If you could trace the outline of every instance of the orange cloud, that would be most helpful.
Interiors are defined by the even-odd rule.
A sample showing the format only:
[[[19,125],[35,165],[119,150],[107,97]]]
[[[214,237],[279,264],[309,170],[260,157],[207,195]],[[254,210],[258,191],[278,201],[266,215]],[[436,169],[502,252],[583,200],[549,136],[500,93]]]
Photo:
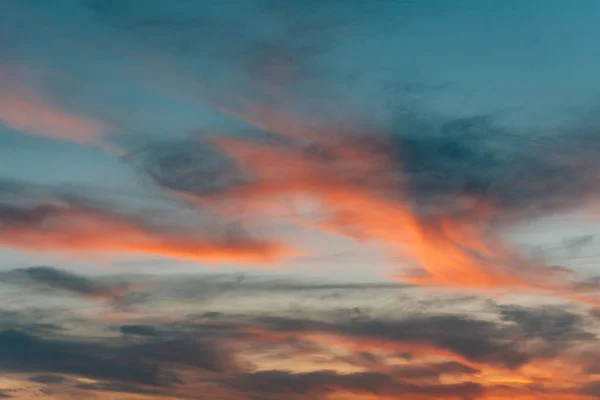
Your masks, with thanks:
[[[542,294],[556,294],[569,299],[596,304],[598,300],[588,295],[576,295],[570,282],[565,281],[565,275],[559,271],[526,259],[490,228],[495,221],[502,218],[501,211],[477,198],[462,195],[436,210],[420,210],[411,198],[405,183],[411,179],[403,174],[397,160],[392,160],[387,151],[392,145],[376,132],[362,132],[363,136],[358,136],[310,119],[297,120],[294,116],[243,97],[228,94],[201,99],[186,95],[192,101],[211,106],[283,139],[269,143],[243,139],[213,138],[211,142],[234,160],[250,178],[247,184],[238,185],[225,194],[200,195],[181,191],[176,195],[203,206],[212,205],[226,213],[236,208],[270,217],[279,207],[289,212],[290,200],[311,201],[323,211],[317,221],[298,216],[295,222],[358,239],[377,241],[388,245],[394,258],[404,260],[405,271],[394,276],[398,279],[421,285],[437,285],[483,289],[527,289]],[[177,77],[198,84],[197,80],[177,71]],[[214,92],[206,83],[199,83],[208,94]]]
[[[168,257],[182,260],[215,262],[224,261],[247,262],[266,262],[278,259],[291,253],[289,247],[276,243],[252,238],[241,234],[237,236],[228,234],[197,234],[192,232],[174,233],[149,227],[144,223],[121,216],[92,209],[72,207],[47,206],[24,210],[6,207],[0,211],[0,246],[33,251],[64,251],[74,253],[125,254],[136,254]]]
[[[405,381],[411,381],[411,377],[402,373],[412,367],[457,364],[474,370],[466,375],[441,373],[438,378],[431,380],[412,380],[417,384],[427,385],[432,383],[452,386],[461,383],[471,383],[481,385],[483,393],[475,398],[485,400],[502,400],[510,398],[528,400],[543,398],[550,400],[580,400],[597,398],[590,394],[592,386],[597,392],[597,375],[585,371],[585,360],[578,356],[568,354],[561,354],[554,358],[541,357],[514,368],[509,368],[484,361],[469,360],[459,354],[440,347],[426,340],[414,340],[398,341],[338,334],[320,330],[277,331],[256,327],[241,328],[241,332],[252,335],[252,339],[247,341],[248,349],[242,351],[252,351],[255,340],[273,347],[283,346],[287,356],[286,369],[299,374],[306,373],[306,370],[295,371],[296,360],[305,355],[312,355],[313,359],[317,358],[322,362],[313,364],[317,371],[322,366],[327,354],[348,355],[369,354],[368,358],[363,358],[361,364],[354,364],[367,373],[383,373]],[[342,387],[326,397],[333,399],[352,399]],[[429,400],[437,397],[432,393],[421,397],[416,394],[414,398]],[[384,392],[366,398],[381,399],[388,399]],[[400,360],[401,354],[407,354],[406,359]],[[344,361],[352,358],[339,358]]]
[[[274,346],[284,345],[288,360],[286,369],[303,375],[306,371],[295,371],[295,360],[306,353],[316,356],[323,362],[326,358],[322,351],[338,354],[370,354],[376,361],[370,362],[366,361],[361,365],[366,373],[381,373],[396,377],[406,383],[412,380],[402,372],[415,366],[440,365],[457,362],[476,371],[465,376],[441,373],[439,377],[432,380],[414,380],[415,384],[423,384],[423,388],[432,383],[448,389],[465,383],[481,385],[484,391],[474,398],[485,400],[521,399],[578,400],[595,398],[582,393],[581,389],[596,378],[581,373],[577,360],[558,359],[554,360],[538,360],[515,369],[511,369],[482,362],[474,362],[448,350],[442,349],[424,340],[418,340],[401,342],[388,340],[354,337],[316,331],[295,331],[277,332],[254,327],[242,329],[242,332],[253,335],[254,340]],[[337,387],[327,398],[336,399],[352,399],[351,392]],[[439,397],[424,390],[424,394],[414,394],[414,398],[407,394],[401,398],[427,400]],[[366,398],[379,399],[398,398],[382,392]],[[398,355],[405,353],[411,356],[398,365]],[[247,346],[253,346],[250,340]],[[302,345],[307,342],[313,345]],[[319,363],[314,366],[319,369]]]
[[[255,327],[241,328],[241,332],[253,335],[257,341],[266,343],[279,344],[289,341],[293,342],[298,339],[316,344],[325,349],[347,351],[357,353],[369,352],[375,354],[382,354],[386,355],[408,353],[417,357],[435,357],[460,362],[477,368],[481,365],[468,360],[462,356],[451,351],[437,347],[425,340],[416,340],[398,341],[345,335],[322,331],[276,331]],[[295,351],[302,352],[302,346]]]
[[[415,208],[403,186],[403,178],[386,154],[352,143],[352,137],[331,132],[323,135],[310,146],[300,145],[293,146],[271,145],[235,139],[214,139],[213,143],[234,159],[252,179],[251,183],[237,187],[218,201],[233,200],[267,214],[275,207],[286,207],[286,200],[297,198],[308,198],[320,205],[324,215],[317,222],[299,218],[297,222],[355,238],[379,241],[390,245],[395,255],[420,268],[420,274],[406,274],[397,277],[413,283],[484,288],[503,288],[507,287],[552,290],[564,287],[544,265],[535,265],[523,259],[499,237],[489,232],[489,221],[495,216],[493,206],[464,196],[446,207],[427,212]]]
[[[103,146],[102,137],[107,131],[107,126],[97,121],[75,115],[59,108],[41,93],[21,82],[10,78],[6,70],[0,69],[0,120],[13,129],[32,135],[84,144]]]

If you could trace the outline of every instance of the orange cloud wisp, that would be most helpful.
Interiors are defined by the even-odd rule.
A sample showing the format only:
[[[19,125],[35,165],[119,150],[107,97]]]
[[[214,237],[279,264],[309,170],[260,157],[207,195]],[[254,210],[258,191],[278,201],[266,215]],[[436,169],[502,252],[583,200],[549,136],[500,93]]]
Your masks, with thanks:
[[[11,80],[4,71],[0,68],[0,120],[10,127],[18,131],[27,133],[31,135],[73,142],[81,144],[102,145],[102,137],[107,131],[107,127],[102,123],[86,118],[77,116],[59,108],[53,104],[40,93],[22,83]]]
[[[273,261],[290,254],[291,250],[286,246],[280,244],[246,237],[233,239],[213,237],[203,235],[160,232],[136,225],[124,218],[95,211],[76,209],[62,209],[41,223],[32,225],[20,224],[7,224],[1,228],[0,246],[8,247],[32,251],[64,251],[73,253],[90,252],[99,253],[152,255],[192,261],[207,261],[264,262]]]
[[[323,229],[345,235],[354,236],[354,232],[359,232],[359,237],[378,240],[391,245],[396,253],[418,264],[425,271],[425,276],[406,276],[402,279],[421,284],[481,287],[552,287],[552,282],[534,283],[531,276],[541,268],[524,261],[497,237],[492,237],[485,231],[489,212],[482,205],[469,208],[459,204],[455,207],[440,210],[437,214],[425,215],[416,211],[407,199],[397,172],[384,156],[345,143],[344,138],[331,134],[315,144],[325,152],[330,152],[332,156],[324,161],[301,150],[230,139],[215,139],[215,144],[238,161],[239,165],[255,178],[252,183],[235,190],[229,196],[246,204],[253,204],[267,213],[279,199],[307,196],[318,201],[328,213],[328,218],[315,223]]]

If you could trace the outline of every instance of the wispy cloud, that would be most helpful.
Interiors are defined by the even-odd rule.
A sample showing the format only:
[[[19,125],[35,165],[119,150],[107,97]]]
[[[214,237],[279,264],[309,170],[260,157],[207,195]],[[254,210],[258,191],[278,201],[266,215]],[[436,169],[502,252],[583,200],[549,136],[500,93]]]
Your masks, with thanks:
[[[281,141],[216,137],[209,140],[205,148],[222,151],[228,167],[211,169],[206,164],[197,180],[187,180],[188,175],[179,175],[175,164],[165,164],[156,152],[145,153],[142,165],[157,184],[204,207],[236,204],[267,216],[275,210],[285,209],[289,215],[295,212],[289,205],[303,198],[318,204],[320,216],[307,219],[300,215],[292,221],[361,240],[375,240],[389,245],[391,252],[416,268],[399,274],[400,278],[414,283],[456,286],[518,288],[544,292],[562,292],[567,295],[571,289],[564,271],[523,256],[504,239],[497,228],[582,204],[596,194],[592,186],[587,185],[589,168],[583,170],[550,154],[521,155],[510,140],[505,144],[508,159],[495,162],[505,165],[503,170],[483,170],[486,160],[477,155],[490,146],[498,146],[496,137],[486,140],[474,138],[469,132],[472,123],[466,121],[457,135],[434,135],[422,139],[417,134],[405,137],[373,132],[363,133],[345,132],[338,127],[299,137],[294,134]],[[182,153],[177,159],[184,160],[187,171],[199,170],[204,166],[201,161],[195,167],[193,159]],[[525,184],[524,177],[538,178],[553,170],[553,178],[540,181],[540,185]],[[589,188],[585,193],[563,185],[562,181]],[[216,191],[208,185],[213,182],[223,182]],[[228,171],[226,182],[219,175]],[[573,146],[578,147],[578,140],[572,140]],[[429,180],[438,175],[440,180]],[[515,191],[522,185],[523,191]]]
[[[290,250],[285,245],[254,238],[241,231],[237,231],[215,224],[210,231],[195,231],[185,227],[163,226],[150,218],[119,212],[116,205],[102,206],[78,197],[70,197],[63,194],[49,192],[37,199],[29,197],[25,199],[18,193],[25,187],[18,186],[5,186],[7,201],[0,202],[0,223],[3,229],[0,235],[0,245],[6,247],[41,252],[93,253],[108,255],[130,254],[149,255],[185,260],[202,261],[216,261],[261,262],[272,261],[286,255]]]
[[[103,137],[111,130],[103,123],[87,117],[79,116],[62,108],[53,102],[51,98],[33,85],[18,79],[19,73],[12,73],[8,67],[0,65],[0,120],[13,130],[26,134],[82,144],[107,147]]]

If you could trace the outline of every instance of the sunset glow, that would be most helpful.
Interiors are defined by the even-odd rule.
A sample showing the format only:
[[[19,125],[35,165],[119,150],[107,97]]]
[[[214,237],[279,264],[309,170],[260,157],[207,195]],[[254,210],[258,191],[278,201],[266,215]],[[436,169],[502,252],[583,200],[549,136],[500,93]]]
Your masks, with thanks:
[[[240,0],[233,2],[206,0],[64,0],[0,0],[0,297],[0,398],[28,399],[177,400],[600,400],[600,275],[597,270],[600,139],[596,108],[600,3],[540,0],[484,2],[480,1]]]

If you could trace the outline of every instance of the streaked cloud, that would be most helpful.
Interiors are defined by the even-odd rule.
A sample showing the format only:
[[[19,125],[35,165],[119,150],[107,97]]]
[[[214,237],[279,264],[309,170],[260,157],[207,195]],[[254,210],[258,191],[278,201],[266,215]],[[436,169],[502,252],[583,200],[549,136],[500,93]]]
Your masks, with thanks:
[[[217,207],[234,204],[267,216],[275,210],[284,210],[290,215],[294,214],[294,203],[311,200],[320,208],[315,218],[298,216],[293,222],[364,241],[379,241],[389,246],[392,254],[416,268],[399,274],[399,278],[415,283],[482,288],[516,288],[573,295],[566,271],[526,257],[504,239],[499,228],[584,204],[597,194],[591,185],[586,194],[559,183],[564,180],[573,185],[586,185],[590,166],[584,171],[572,163],[541,154],[520,155],[512,140],[500,142],[508,148],[506,157],[517,157],[516,162],[499,161],[509,174],[500,186],[481,169],[486,161],[470,154],[483,153],[485,148],[497,146],[497,137],[482,141],[469,135],[470,121],[454,126],[465,139],[444,137],[443,131],[449,124],[442,125],[442,135],[432,135],[428,138],[395,136],[391,134],[343,132],[339,127],[300,138],[282,133],[282,141],[246,138],[214,137],[206,145],[209,152],[219,148],[229,160],[227,168],[203,169],[203,174],[191,174],[198,180],[188,180],[173,163],[166,165],[151,153],[146,153],[142,165],[158,185],[203,207]],[[520,194],[516,190],[528,174],[535,180],[550,170],[554,171],[551,180],[544,180],[542,186],[525,186]],[[177,157],[186,172],[200,170],[202,163],[198,165],[184,152]],[[206,185],[223,181],[219,174],[230,170],[227,181],[215,191]],[[578,148],[580,138],[574,138],[571,143]],[[439,181],[429,181],[430,176],[440,175]],[[452,180],[443,178],[448,174],[453,174]],[[523,167],[522,173],[512,170]],[[505,180],[515,178],[514,184]]]
[[[10,128],[26,134],[60,140],[109,148],[104,141],[104,137],[110,130],[106,125],[99,121],[72,113],[55,104],[50,97],[44,94],[41,90],[16,79],[19,74],[11,73],[8,67],[0,65],[0,120]]]
[[[213,225],[210,231],[194,231],[184,227],[180,229],[164,226],[143,216],[118,212],[116,205],[99,205],[80,197],[71,197],[65,193],[46,192],[39,198],[23,197],[23,194],[36,189],[23,184],[5,185],[6,190],[2,194],[8,199],[0,204],[0,223],[3,228],[0,237],[0,245],[5,247],[40,252],[94,253],[108,255],[128,254],[149,255],[178,259],[200,261],[224,261],[259,262],[272,261],[289,253],[289,248],[282,244],[253,238],[242,231],[236,231],[226,226]]]
[[[0,273],[0,282],[33,287],[37,289],[42,289],[46,288],[92,298],[104,298],[108,299],[120,297],[132,289],[127,283],[96,282],[83,276],[51,267],[39,266],[37,267],[22,268]]]
[[[286,295],[288,306],[266,312],[251,306],[263,295],[262,286],[286,287],[285,281],[254,277],[255,291],[243,285],[231,287],[230,294],[199,303],[191,298],[182,297],[177,301],[189,304],[186,312],[178,311],[166,320],[156,314],[160,304],[172,308],[174,297],[165,297],[146,308],[139,302],[140,313],[127,324],[116,325],[102,320],[79,318],[54,330],[39,331],[24,325],[3,326],[0,343],[5,348],[0,359],[3,368],[9,367],[14,380],[21,374],[29,374],[30,385],[44,385],[56,395],[83,392],[120,395],[135,394],[161,398],[187,398],[199,395],[237,399],[303,399],[307,398],[330,399],[358,396],[383,399],[401,396],[411,399],[482,399],[506,396],[545,396],[551,400],[567,398],[584,399],[595,390],[598,359],[596,330],[598,322],[566,304],[551,306],[481,303],[465,302],[473,307],[470,312],[441,312],[442,305],[456,304],[454,297],[441,298],[428,308],[410,306],[421,301],[418,292],[412,292],[385,316],[378,306],[389,297],[389,287],[366,286],[359,290],[373,307],[357,306],[356,287],[339,283],[326,287],[307,283],[299,293]],[[312,313],[310,305],[296,302],[305,290],[338,293],[337,302],[322,302],[321,314]],[[157,285],[142,290],[157,290],[169,281],[152,277]],[[243,300],[233,309],[231,300],[240,296]],[[21,344],[36,351],[29,355]],[[131,282],[143,282],[146,278],[139,276]],[[54,310],[50,307],[44,311],[51,317]],[[562,374],[563,380],[556,381],[556,374]],[[182,279],[190,285],[194,280]]]

